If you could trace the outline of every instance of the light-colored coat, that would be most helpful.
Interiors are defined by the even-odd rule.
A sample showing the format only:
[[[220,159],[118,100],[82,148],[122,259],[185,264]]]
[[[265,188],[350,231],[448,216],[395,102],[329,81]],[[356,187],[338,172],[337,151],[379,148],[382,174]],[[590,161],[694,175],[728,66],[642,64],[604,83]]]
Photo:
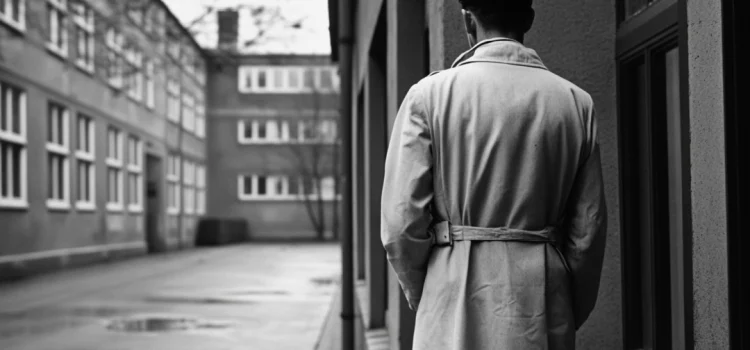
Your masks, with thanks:
[[[575,349],[575,331],[587,319],[596,301],[605,246],[606,214],[595,114],[592,99],[585,91],[547,70],[534,50],[508,38],[483,41],[458,59],[454,67],[425,78],[410,89],[396,117],[387,154],[381,213],[383,245],[412,309],[417,309],[414,349]],[[541,230],[549,225],[559,228],[558,244],[492,241],[457,241],[449,247],[434,246],[431,227],[444,219],[455,225]]]

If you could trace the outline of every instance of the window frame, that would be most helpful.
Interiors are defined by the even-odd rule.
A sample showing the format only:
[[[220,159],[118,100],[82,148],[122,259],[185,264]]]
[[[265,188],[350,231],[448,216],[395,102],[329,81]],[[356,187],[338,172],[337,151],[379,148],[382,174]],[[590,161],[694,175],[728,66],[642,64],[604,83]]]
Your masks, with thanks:
[[[26,32],[26,0],[19,0],[18,7],[18,15],[19,19],[15,21],[12,17],[13,10],[12,5],[12,1],[6,0],[4,11],[0,13],[0,22],[22,33]]]
[[[309,66],[283,65],[245,65],[238,67],[238,92],[242,94],[291,94],[314,93],[337,93],[339,88],[339,82],[336,66],[319,66],[313,65]],[[321,87],[322,74],[330,74],[331,80],[331,87]],[[306,71],[312,70],[312,87],[306,86]],[[265,77],[265,87],[258,87],[259,77],[262,72]],[[293,85],[292,81],[292,77],[297,77]],[[279,76],[281,77],[281,82],[277,81]],[[276,75],[280,71],[280,75]]]
[[[197,165],[196,168],[195,191],[196,189],[195,200],[196,207],[195,214],[198,215],[206,215],[206,169],[205,165]]]
[[[166,182],[167,180],[167,191],[167,213],[170,215],[179,215],[181,211],[181,185],[180,176],[182,163],[181,162],[181,157],[175,154],[169,154],[168,156]]]
[[[107,172],[107,193],[106,208],[108,211],[119,212],[125,210],[124,187],[124,135],[123,130],[109,125],[107,132],[107,152],[105,161]],[[111,201],[110,194],[112,187],[110,176],[110,170],[114,171],[116,175],[116,179],[115,190],[117,194],[117,201]],[[114,146],[115,153],[113,156],[111,146]],[[111,137],[111,135],[114,135],[114,143]]]
[[[167,81],[167,119],[171,122],[177,124],[181,124],[181,111],[182,107],[181,92],[181,85],[178,79],[169,78]]]
[[[19,181],[19,196],[3,196],[0,191],[0,208],[28,208],[28,172],[27,158],[28,146],[27,123],[27,103],[26,90],[16,85],[0,81],[0,94],[4,94],[7,96],[0,96],[0,102],[5,101],[4,110],[0,110],[0,118],[7,118],[6,124],[6,130],[0,129],[0,143],[6,143],[20,147],[18,179],[13,179],[11,174],[16,173],[11,170],[6,178],[6,187],[10,193],[15,184],[12,180]],[[13,95],[18,94],[17,100],[19,105],[18,132],[13,132],[13,118],[12,114],[13,106],[9,101],[14,101]],[[7,165],[14,163],[7,159],[5,164],[0,164],[0,175]],[[0,103],[0,109],[4,105]]]
[[[182,93],[182,103],[181,105],[182,109],[181,114],[182,118],[181,122],[183,129],[189,132],[195,132],[195,99],[192,94],[188,93]]]
[[[107,49],[108,62],[107,71],[107,82],[112,88],[119,89],[123,88],[124,84],[124,60],[123,55],[125,43],[125,38],[122,31],[114,27],[109,27],[106,32],[105,46]]]
[[[51,52],[63,58],[67,58],[68,54],[68,46],[69,32],[68,28],[69,16],[67,8],[67,0],[47,0],[46,3],[47,15],[46,19],[47,27],[47,37],[45,43],[46,48]],[[56,19],[56,31],[53,27],[53,18]]]
[[[78,192],[76,196],[75,203],[76,209],[81,210],[96,210],[96,165],[95,122],[93,118],[79,112],[76,119],[76,149],[74,155],[76,162],[77,188]],[[81,200],[80,195],[80,176],[79,172],[81,163],[87,164],[88,172],[88,186],[89,200]],[[89,148],[88,150],[84,150],[80,149],[82,130],[85,129],[86,136]],[[82,127],[81,122],[87,125]]]
[[[87,3],[81,0],[70,0],[73,2],[70,4],[72,21],[76,32],[76,56],[75,63],[77,67],[88,73],[94,74],[95,70],[95,39],[95,16],[93,8]],[[83,38],[85,49],[85,56],[80,55],[81,42]],[[79,6],[83,14],[74,9]],[[84,36],[80,36],[83,32]]]
[[[130,134],[127,139],[127,151],[128,155],[127,164],[128,194],[128,211],[132,213],[142,213],[144,209],[144,197],[143,193],[144,183],[143,166],[144,158],[143,141],[138,136]],[[135,189],[131,188],[132,184],[130,180],[134,177],[136,179],[135,184]],[[132,191],[135,191],[135,197],[137,201],[133,203]]]
[[[144,94],[144,82],[143,59],[143,52],[133,44],[132,44],[125,48],[125,59],[128,70],[126,75],[127,87],[127,93],[129,98],[137,102],[143,102]]]
[[[47,188],[47,197],[46,204],[49,209],[66,210],[71,208],[71,184],[70,157],[71,153],[70,148],[71,144],[70,129],[70,112],[66,106],[55,102],[50,101],[47,105],[47,128],[48,138],[45,144],[47,159],[54,156],[62,160],[60,169],[62,180],[60,187],[62,198],[50,198],[52,189]],[[53,135],[61,133],[61,140],[49,140],[50,129]],[[48,179],[47,186],[51,184],[49,177],[53,175],[52,169],[47,168],[47,175]],[[53,125],[57,125],[58,130],[51,130]],[[53,121],[52,125],[49,121]],[[49,160],[47,164],[49,167]]]

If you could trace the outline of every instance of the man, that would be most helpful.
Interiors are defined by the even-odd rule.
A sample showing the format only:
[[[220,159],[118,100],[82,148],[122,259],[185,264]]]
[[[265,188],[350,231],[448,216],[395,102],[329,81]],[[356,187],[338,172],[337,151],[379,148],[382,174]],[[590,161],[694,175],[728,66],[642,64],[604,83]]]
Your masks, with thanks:
[[[450,69],[431,75],[413,86],[405,97],[395,121],[388,150],[381,209],[382,239],[389,261],[397,275],[411,308],[417,311],[413,349],[574,349],[575,333],[592,311],[597,295],[605,246],[606,218],[596,120],[592,99],[585,91],[547,70],[535,51],[521,44],[535,17],[530,0],[463,0],[464,18],[471,49],[459,57]]]

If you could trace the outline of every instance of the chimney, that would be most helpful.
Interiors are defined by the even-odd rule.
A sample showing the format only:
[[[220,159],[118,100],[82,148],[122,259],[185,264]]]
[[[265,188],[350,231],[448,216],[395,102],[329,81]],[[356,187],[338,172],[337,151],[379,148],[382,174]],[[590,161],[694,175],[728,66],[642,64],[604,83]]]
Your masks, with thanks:
[[[232,51],[236,51],[238,46],[238,26],[239,18],[238,11],[234,9],[225,9],[217,12],[218,24],[218,49]]]

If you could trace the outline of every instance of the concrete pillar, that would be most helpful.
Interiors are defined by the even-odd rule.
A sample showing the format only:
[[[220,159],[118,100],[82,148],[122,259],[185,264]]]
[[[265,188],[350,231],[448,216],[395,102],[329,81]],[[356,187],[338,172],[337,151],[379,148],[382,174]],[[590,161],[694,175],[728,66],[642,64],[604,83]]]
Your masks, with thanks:
[[[368,294],[369,320],[364,321],[368,329],[385,327],[385,309],[386,287],[385,252],[380,237],[380,206],[384,172],[385,155],[386,151],[386,97],[385,74],[382,66],[370,58],[365,93],[364,143],[365,157],[364,172],[365,192],[364,196],[365,212],[365,239],[367,286]]]
[[[427,18],[429,29],[430,57],[429,62],[431,71],[446,69],[450,67],[452,63],[458,55],[469,48],[468,42],[466,36],[459,2],[455,0],[426,0],[426,6]]]
[[[729,349],[729,313],[727,247],[727,210],[724,114],[724,88],[723,73],[721,3],[717,1],[686,1],[687,11],[687,35],[689,92],[691,188],[692,207],[693,319],[694,349]]]

